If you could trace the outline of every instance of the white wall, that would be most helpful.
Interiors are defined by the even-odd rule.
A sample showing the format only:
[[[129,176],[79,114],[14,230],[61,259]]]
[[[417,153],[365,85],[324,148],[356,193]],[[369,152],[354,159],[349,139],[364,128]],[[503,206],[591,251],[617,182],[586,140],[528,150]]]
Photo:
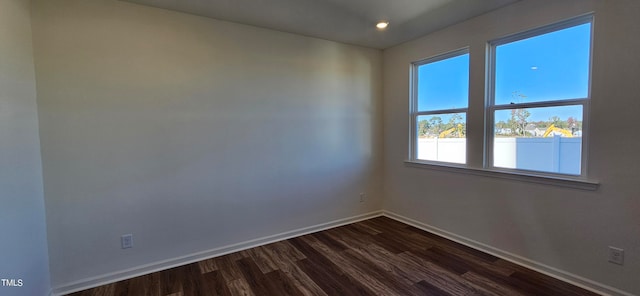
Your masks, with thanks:
[[[640,270],[640,206],[638,178],[640,174],[640,138],[637,133],[637,119],[640,108],[640,60],[637,55],[640,50],[640,24],[637,20],[640,2],[635,0],[600,1],[574,0],[524,0],[515,4],[384,51],[384,151],[385,209],[453,233],[570,273],[640,295],[638,277]],[[598,191],[587,191],[471,175],[408,167],[403,164],[408,152],[408,78],[410,62],[470,45],[471,59],[470,109],[481,110],[484,100],[484,65],[486,41],[585,13],[595,10],[595,23],[591,123],[588,172],[590,178],[601,181]],[[482,112],[471,111],[468,115],[468,151],[481,151],[482,147],[472,147],[473,143],[482,143]],[[625,248],[625,266],[607,263],[608,245]],[[482,160],[472,153],[468,161],[480,165]]]
[[[0,295],[45,295],[49,290],[49,276],[42,179],[42,172],[38,133],[38,120],[36,100],[36,84],[34,70],[30,16],[30,5],[28,0],[0,0],[0,228],[0,279],[22,280],[22,287],[7,287],[0,284]]]
[[[381,184],[384,176],[385,209],[468,238],[583,277],[639,294],[640,254],[637,185],[640,138],[632,137],[639,108],[640,44],[640,26],[635,19],[640,4],[633,0],[526,0],[385,51],[382,80],[381,52],[109,0],[35,0],[33,14],[34,42],[51,270],[53,285],[57,287],[162,260],[381,209]],[[482,107],[484,94],[484,53],[485,41],[591,11],[596,12],[588,175],[602,184],[595,192],[406,167],[408,115],[408,63],[470,44],[472,55],[471,109]],[[13,255],[0,257],[0,277],[24,277],[25,285],[17,295],[41,295],[48,287],[46,235],[43,231],[42,189],[28,1],[0,1],[0,127],[1,225],[10,225],[11,240],[1,240],[0,252]],[[625,267],[606,263],[608,244],[626,249]],[[482,131],[482,116],[470,113],[468,136],[474,144]],[[119,235],[133,232],[135,248],[120,250]],[[358,192],[368,192],[366,203],[358,203]],[[467,161],[480,163],[476,155]]]
[[[151,263],[377,210],[381,208],[381,51],[347,45],[110,0],[38,0],[33,2],[34,41],[52,282],[57,287]],[[120,250],[120,234],[133,233],[135,248]],[[359,192],[368,192],[367,202],[359,203]]]

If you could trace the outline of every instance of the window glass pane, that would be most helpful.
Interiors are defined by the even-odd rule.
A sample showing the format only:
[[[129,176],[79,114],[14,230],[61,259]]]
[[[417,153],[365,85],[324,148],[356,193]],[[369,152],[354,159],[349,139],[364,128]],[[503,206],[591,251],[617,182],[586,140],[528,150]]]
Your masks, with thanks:
[[[566,99],[583,98],[588,98],[589,71],[591,32],[591,22],[581,25],[497,46],[495,50],[495,105]]]
[[[417,117],[417,159],[424,160],[458,163],[466,163],[466,113],[455,113],[451,114],[427,115]]]
[[[469,80],[469,54],[464,54],[454,57],[417,66],[417,89],[418,111],[428,111],[452,109],[463,108],[467,108],[468,104]]]
[[[495,111],[495,129],[493,166],[497,167],[576,175],[581,175],[581,164],[583,109],[581,105],[573,106],[548,107],[504,110]]]

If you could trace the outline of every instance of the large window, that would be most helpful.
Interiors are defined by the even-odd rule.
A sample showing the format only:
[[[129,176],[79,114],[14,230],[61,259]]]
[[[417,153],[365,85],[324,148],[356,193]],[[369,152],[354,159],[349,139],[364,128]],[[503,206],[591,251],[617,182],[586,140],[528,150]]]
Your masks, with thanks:
[[[585,146],[589,126],[588,121],[590,93],[592,26],[593,16],[584,16],[494,40],[488,40],[486,50],[478,48],[458,50],[416,62],[411,65],[410,142],[409,162],[414,162],[467,168],[488,171],[492,174],[529,175],[536,177],[561,177],[555,179],[586,181],[586,159]],[[477,74],[485,72],[485,76],[475,75],[471,79],[481,79],[485,81],[471,81],[475,85],[485,82],[485,93],[478,88],[470,94],[470,57],[478,59],[487,58],[486,69],[475,69]]]
[[[468,50],[464,49],[442,55],[417,62],[412,65],[413,82],[412,109],[411,113],[412,123],[412,160],[458,163],[462,164],[466,163],[466,116],[468,105],[469,81],[469,55]]]
[[[534,171],[546,173],[580,176],[584,174],[583,137],[586,133],[586,117],[589,101],[590,60],[591,38],[591,16],[577,19],[515,35],[490,42],[489,85],[490,93],[487,114],[490,123],[487,133],[492,138],[487,141],[490,145],[488,161],[490,167],[504,169]]]

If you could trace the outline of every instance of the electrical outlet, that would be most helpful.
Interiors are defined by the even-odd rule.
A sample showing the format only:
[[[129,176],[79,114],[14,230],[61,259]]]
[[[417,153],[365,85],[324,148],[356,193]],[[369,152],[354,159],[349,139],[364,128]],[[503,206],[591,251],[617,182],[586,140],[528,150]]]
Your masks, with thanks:
[[[133,239],[132,234],[126,234],[121,236],[121,248],[123,249],[132,248],[133,246]]]
[[[359,194],[360,200],[359,200],[361,203],[365,201],[366,195],[365,193],[361,193]]]
[[[624,250],[616,247],[609,246],[609,262],[620,265],[623,265],[624,261]]]

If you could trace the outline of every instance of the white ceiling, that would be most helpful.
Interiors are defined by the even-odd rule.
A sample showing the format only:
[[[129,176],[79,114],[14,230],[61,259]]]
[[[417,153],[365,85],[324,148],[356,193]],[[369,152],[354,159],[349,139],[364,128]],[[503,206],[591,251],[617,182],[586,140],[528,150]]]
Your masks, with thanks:
[[[130,2],[189,13],[229,21],[230,21],[351,44],[383,49],[396,45],[520,0],[123,0]],[[376,29],[375,24],[380,20],[390,21],[389,27],[383,31]]]

